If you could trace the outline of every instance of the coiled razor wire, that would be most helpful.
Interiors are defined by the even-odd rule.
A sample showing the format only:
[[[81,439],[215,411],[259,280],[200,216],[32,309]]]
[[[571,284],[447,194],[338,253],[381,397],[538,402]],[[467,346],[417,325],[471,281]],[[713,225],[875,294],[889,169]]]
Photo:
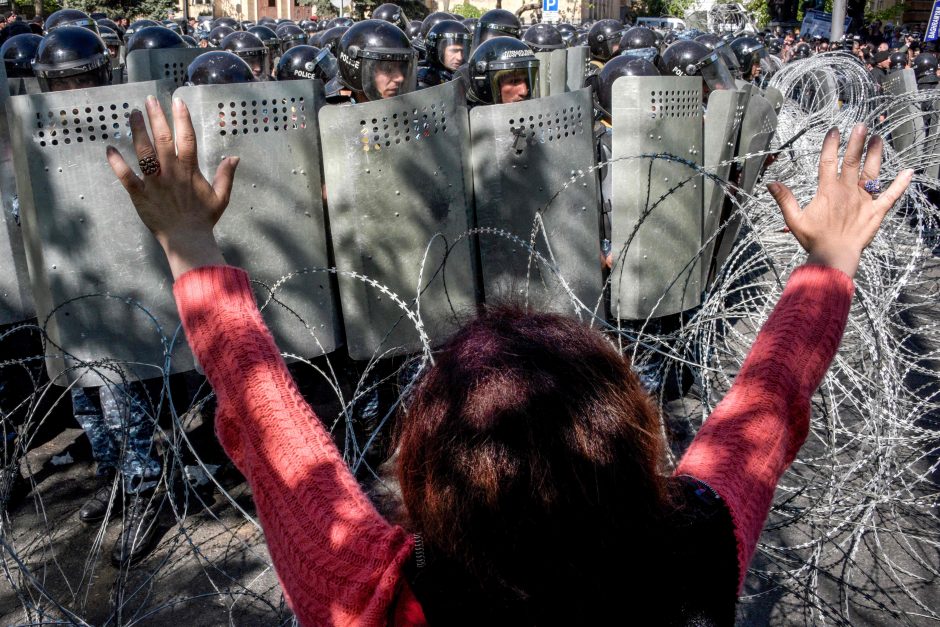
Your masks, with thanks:
[[[938,351],[940,347],[940,266],[934,253],[938,246],[937,179],[924,173],[940,161],[931,112],[940,109],[939,91],[879,96],[861,64],[846,53],[833,53],[782,66],[767,82],[785,94],[774,142],[766,155],[777,155],[762,179],[784,181],[804,206],[815,194],[819,146],[831,126],[846,131],[861,121],[886,136],[882,176],[886,184],[908,166],[917,169],[913,184],[864,254],[856,280],[856,295],[840,351],[812,402],[812,425],[807,443],[782,481],[739,605],[740,624],[858,625],[863,624],[931,624],[940,620],[940,526],[938,522]],[[203,624],[292,624],[244,483],[224,460],[206,461],[193,433],[213,412],[213,395],[206,381],[192,374],[184,396],[172,384],[169,359],[182,331],[166,329],[137,303],[129,302],[140,324],[150,326],[167,359],[151,366],[163,375],[146,404],[154,419],[169,413],[157,435],[164,462],[159,498],[165,522],[158,548],[137,566],[114,569],[106,562],[117,522],[84,528],[75,522],[75,481],[90,486],[90,463],[36,479],[31,437],[52,418],[51,405],[68,402],[68,391],[40,376],[44,358],[64,353],[43,334],[43,324],[21,325],[0,334],[0,346],[29,334],[45,336],[45,353],[0,361],[0,377],[16,372],[33,386],[3,411],[23,417],[15,446],[7,448],[6,469],[21,468],[31,481],[32,494],[23,504],[2,510],[0,540],[4,584],[0,584],[0,622],[7,624],[163,625],[172,620]],[[312,359],[287,354],[296,378],[316,388],[315,406],[353,470],[373,494],[395,499],[395,488],[373,454],[396,411],[407,410],[407,391],[433,359],[433,338],[427,337],[421,317],[421,289],[441,270],[430,251],[455,246],[466,237],[493,238],[529,252],[529,281],[555,277],[570,301],[568,312],[605,331],[640,367],[654,355],[664,356],[662,368],[684,366],[692,388],[678,402],[659,399],[675,460],[731,384],[758,331],[779,298],[788,276],[805,257],[761,183],[750,195],[717,180],[732,200],[732,219],[742,224],[733,248],[706,291],[701,306],[684,316],[678,330],[662,333],[653,323],[626,328],[605,319],[602,302],[581,302],[558,271],[551,242],[539,212],[528,234],[481,228],[464,234],[457,242],[429,241],[414,294],[396,294],[372,277],[346,273],[394,301],[403,314],[399,323],[416,329],[423,350],[391,371],[380,366],[398,348],[385,341],[369,364],[350,375],[348,365],[333,355]],[[357,420],[360,405],[382,385],[397,384],[398,398],[384,406],[377,423],[365,425]],[[298,269],[268,287],[262,307],[287,307],[277,298],[285,285],[308,273],[337,271],[331,268]],[[74,365],[116,384],[123,382],[123,364],[102,360]],[[596,176],[597,165],[587,164],[559,189]],[[688,162],[687,184],[715,174]],[[311,355],[320,353],[316,328],[294,314],[310,335]],[[692,259],[674,283],[686,282],[697,260]],[[112,508],[128,499],[115,482]],[[657,154],[634,159],[683,161],[676,156]],[[0,493],[4,504],[11,485],[6,471]],[[649,214],[668,201],[668,195],[650,201]],[[13,422],[4,420],[4,434],[12,432]]]

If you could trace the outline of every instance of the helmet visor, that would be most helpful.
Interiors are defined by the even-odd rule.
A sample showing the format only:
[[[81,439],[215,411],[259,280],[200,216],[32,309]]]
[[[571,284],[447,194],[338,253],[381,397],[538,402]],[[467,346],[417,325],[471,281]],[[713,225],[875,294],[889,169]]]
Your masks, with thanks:
[[[715,51],[719,53],[726,66],[732,73],[741,69],[740,68],[737,59],[737,57],[727,44],[724,43],[715,47]]]
[[[271,76],[272,64],[271,54],[268,48],[264,47],[265,48],[240,51],[234,53],[241,58],[249,65],[256,80],[265,80]]]
[[[336,59],[329,49],[324,48],[320,50],[314,62],[313,70],[316,77],[326,82],[331,80],[338,75],[338,63]]]
[[[733,90],[736,86],[733,76],[717,53],[714,52],[704,58],[697,64],[699,67],[699,73],[710,91],[721,90]]]
[[[436,53],[441,65],[447,70],[454,71],[466,62],[469,57],[470,47],[470,40],[468,36],[446,37],[442,38],[437,44]]]
[[[490,72],[491,89],[494,104],[519,102],[539,97],[539,69],[537,65],[528,67],[501,69]]]
[[[398,96],[414,91],[417,86],[414,55],[410,55],[408,59],[363,59],[362,78],[363,92],[369,101],[374,101]]]

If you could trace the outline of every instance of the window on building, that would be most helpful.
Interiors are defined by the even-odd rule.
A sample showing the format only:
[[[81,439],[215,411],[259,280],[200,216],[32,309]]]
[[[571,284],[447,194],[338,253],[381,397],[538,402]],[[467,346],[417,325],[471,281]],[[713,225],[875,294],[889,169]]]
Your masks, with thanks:
[[[268,0],[268,7],[276,7],[276,1],[278,0]]]

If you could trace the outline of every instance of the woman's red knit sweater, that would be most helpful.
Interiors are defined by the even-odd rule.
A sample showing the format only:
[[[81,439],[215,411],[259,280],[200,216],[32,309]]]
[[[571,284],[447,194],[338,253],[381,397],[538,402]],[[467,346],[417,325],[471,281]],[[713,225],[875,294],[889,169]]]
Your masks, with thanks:
[[[424,615],[402,572],[413,550],[412,535],[386,521],[374,508],[343,461],[328,432],[300,394],[258,310],[246,272],[233,267],[211,266],[188,271],[175,283],[174,292],[188,341],[217,394],[216,430],[223,447],[250,484],[273,563],[290,606],[303,625],[424,625]],[[770,508],[775,487],[808,435],[811,398],[833,359],[845,326],[854,290],[852,280],[841,271],[819,266],[803,266],[794,271],[775,309],[758,336],[729,393],[706,420],[675,472],[707,482],[721,497],[731,513],[737,545],[740,587]]]

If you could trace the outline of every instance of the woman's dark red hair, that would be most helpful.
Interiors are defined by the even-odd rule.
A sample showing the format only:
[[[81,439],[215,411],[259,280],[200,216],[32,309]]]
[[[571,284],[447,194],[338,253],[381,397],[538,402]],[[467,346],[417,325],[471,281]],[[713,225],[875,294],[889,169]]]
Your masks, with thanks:
[[[477,597],[494,602],[550,608],[562,601],[556,597],[608,572],[607,562],[621,559],[625,539],[647,543],[668,508],[669,496],[661,465],[665,447],[658,415],[626,360],[601,333],[565,316],[494,307],[465,326],[435,356],[436,362],[419,383],[399,426],[399,477],[410,526],[421,533],[430,553],[466,574],[466,580],[479,586]]]

